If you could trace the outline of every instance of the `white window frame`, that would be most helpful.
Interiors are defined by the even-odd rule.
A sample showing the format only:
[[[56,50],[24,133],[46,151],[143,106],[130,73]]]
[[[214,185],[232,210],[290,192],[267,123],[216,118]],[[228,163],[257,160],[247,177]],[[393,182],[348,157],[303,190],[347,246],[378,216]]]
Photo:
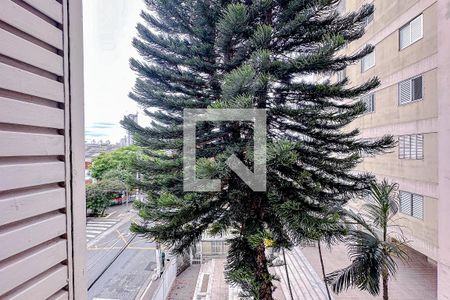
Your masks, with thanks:
[[[399,199],[400,203],[399,208],[399,212],[403,214],[420,220],[424,220],[424,196],[422,195],[417,194],[401,190],[399,193]],[[409,211],[405,211],[404,209],[405,205]],[[406,204],[402,201],[408,201]]]
[[[376,65],[376,61],[375,48],[373,51],[365,56],[361,59],[361,73],[363,73],[374,67]],[[373,56],[373,63],[370,65],[366,65],[366,60],[371,56]]]
[[[424,96],[424,81],[423,74],[402,81],[398,83],[398,105],[406,105],[412,103],[419,102],[417,101],[422,101]],[[418,78],[421,78],[421,83],[422,81],[421,88],[421,95],[422,97],[417,99],[413,99],[414,97],[414,88],[413,81]],[[410,85],[409,86],[409,98],[407,101],[403,101],[402,98],[402,85],[406,84]]]
[[[402,160],[424,160],[424,134],[413,134],[411,135],[402,135],[398,137],[399,150],[398,151],[398,158]]]
[[[399,50],[407,49],[406,48],[415,43],[423,38],[423,32],[424,34],[423,25],[423,14],[421,14],[403,26],[399,29]],[[411,29],[415,22],[420,22],[420,31],[417,37],[415,38],[413,37],[413,33]],[[404,45],[402,45],[402,32],[406,32],[409,39],[409,41]]]

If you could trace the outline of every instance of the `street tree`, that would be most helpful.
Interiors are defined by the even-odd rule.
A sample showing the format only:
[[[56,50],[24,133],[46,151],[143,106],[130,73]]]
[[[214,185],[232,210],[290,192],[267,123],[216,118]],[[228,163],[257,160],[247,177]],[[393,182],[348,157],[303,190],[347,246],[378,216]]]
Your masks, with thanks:
[[[351,264],[345,268],[331,273],[328,277],[334,292],[339,293],[351,287],[355,287],[366,291],[375,296],[380,293],[380,281],[382,282],[383,300],[388,300],[388,287],[389,277],[394,276],[398,268],[395,258],[405,262],[408,257],[406,250],[407,242],[399,225],[395,223],[399,207],[397,184],[384,180],[380,183],[373,183],[370,189],[369,202],[365,203],[360,213],[348,212],[345,217],[346,223],[350,225],[350,229],[344,240],[347,246],[351,260]]]
[[[116,179],[104,179],[91,184],[87,185],[86,190],[86,207],[91,210],[91,214],[95,216],[103,216],[107,207],[109,207],[113,199],[119,196],[125,191],[126,187],[124,183]]]
[[[98,179],[102,179],[106,173],[113,171],[120,170],[123,174],[123,171],[134,172],[133,163],[137,158],[140,154],[141,149],[135,145],[130,146],[122,147],[116,150],[98,155],[92,160],[92,164],[90,168],[91,173],[93,178]]]
[[[244,296],[267,300],[272,298],[274,276],[268,270],[264,241],[271,238],[278,247],[288,247],[309,239],[317,240],[317,224],[350,199],[368,188],[374,177],[369,174],[352,172],[365,154],[374,155],[388,150],[394,143],[391,136],[370,140],[359,138],[359,129],[345,130],[346,126],[366,111],[359,97],[379,85],[378,79],[374,78],[359,86],[350,86],[346,78],[336,82],[330,77],[373,51],[373,46],[368,45],[351,55],[340,54],[341,49],[364,34],[365,18],[373,13],[373,5],[365,5],[358,11],[342,15],[337,12],[338,0],[283,1],[269,0],[250,1],[160,0],[146,0],[147,10],[142,12],[143,23],[137,25],[138,36],[132,42],[142,58],[129,60],[138,77],[130,97],[143,107],[152,120],[149,126],[143,127],[127,117],[123,122],[124,127],[133,133],[137,144],[144,148],[150,159],[136,163],[141,176],[139,185],[148,195],[147,201],[139,204],[141,217],[153,225],[133,224],[132,229],[166,245],[176,252],[182,252],[199,240],[205,231],[211,234],[232,233],[226,271],[228,282],[241,286]],[[255,192],[227,167],[227,159],[233,154],[253,170],[253,124],[249,122],[199,122],[196,128],[196,173],[199,178],[221,179],[220,192],[185,192],[183,188],[183,113],[186,108],[237,109],[263,109],[267,114],[267,190]]]

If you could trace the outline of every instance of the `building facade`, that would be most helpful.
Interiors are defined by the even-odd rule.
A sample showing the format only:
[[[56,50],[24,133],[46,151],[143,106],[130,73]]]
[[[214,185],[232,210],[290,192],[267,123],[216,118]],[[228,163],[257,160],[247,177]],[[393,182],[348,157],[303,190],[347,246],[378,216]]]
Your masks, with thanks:
[[[356,10],[366,3],[374,3],[375,13],[367,19],[366,34],[359,40],[349,44],[345,50],[345,54],[353,54],[369,43],[375,46],[374,52],[364,57],[359,64],[348,67],[345,72],[352,85],[358,85],[375,76],[380,79],[382,85],[361,99],[366,102],[367,112],[351,124],[350,129],[361,128],[362,138],[376,138],[391,133],[398,143],[391,153],[374,157],[366,157],[357,170],[372,172],[380,179],[385,178],[399,184],[400,196],[400,217],[396,222],[404,226],[403,232],[410,241],[411,247],[429,258],[430,263],[436,263],[438,272],[438,299],[450,299],[450,220],[449,216],[450,210],[450,161],[448,157],[450,137],[449,125],[450,97],[450,0],[399,0],[395,1],[377,0],[372,1],[348,0],[339,7],[344,13]],[[350,205],[357,207],[361,202],[356,201]],[[338,73],[337,79],[344,76]]]

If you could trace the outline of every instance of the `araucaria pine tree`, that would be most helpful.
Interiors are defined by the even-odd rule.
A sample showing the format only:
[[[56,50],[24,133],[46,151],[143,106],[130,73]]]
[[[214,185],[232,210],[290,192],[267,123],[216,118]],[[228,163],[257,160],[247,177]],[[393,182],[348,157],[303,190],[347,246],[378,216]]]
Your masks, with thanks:
[[[374,50],[370,45],[351,55],[338,53],[345,45],[363,36],[366,17],[373,13],[372,5],[366,5],[356,12],[340,16],[336,10],[339,0],[259,0],[255,1],[203,0],[145,0],[148,10],[142,13],[143,23],[137,26],[138,36],[132,43],[141,56],[141,60],[131,59],[132,69],[137,72],[138,78],[130,97],[142,106],[152,121],[148,127],[142,127],[127,118],[123,122],[124,127],[133,132],[136,142],[145,148],[150,158],[136,163],[141,175],[139,184],[149,197],[139,205],[141,217],[151,225],[134,224],[133,229],[168,246],[175,252],[182,252],[201,238],[202,233],[232,233],[226,271],[229,282],[240,286],[246,296],[256,299],[272,299],[275,278],[268,270],[269,262],[265,255],[265,241],[270,238],[277,247],[289,247],[304,240],[315,239],[327,234],[327,225],[332,226],[339,216],[331,212],[368,187],[373,178],[370,174],[360,174],[352,171],[364,155],[384,152],[392,146],[394,140],[389,136],[372,140],[360,139],[358,130],[345,130],[346,126],[366,110],[358,98],[380,84],[375,78],[360,86],[351,86],[346,78],[338,82],[329,78]],[[249,122],[199,122],[196,129],[196,177],[221,179],[220,192],[184,192],[183,187],[183,111],[188,108],[250,108],[265,109],[267,116],[267,192],[255,192],[226,166],[226,161],[233,153],[252,170],[253,166],[253,124]]]

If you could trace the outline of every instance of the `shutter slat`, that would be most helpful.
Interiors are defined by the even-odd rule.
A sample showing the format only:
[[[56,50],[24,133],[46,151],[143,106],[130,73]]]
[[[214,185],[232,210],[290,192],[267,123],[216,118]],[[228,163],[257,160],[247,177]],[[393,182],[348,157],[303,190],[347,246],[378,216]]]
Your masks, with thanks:
[[[62,265],[58,265],[35,278],[31,280],[27,283],[23,285],[19,291],[7,295],[7,300],[18,300],[41,299],[46,299],[48,298],[63,288],[67,285],[67,266]],[[63,294],[68,292],[64,292]]]
[[[59,76],[63,76],[63,58],[55,53],[50,51],[0,28],[0,40],[2,41],[0,44],[0,53],[11,58],[21,61],[28,64],[55,74]]]
[[[0,156],[39,156],[64,155],[64,136],[60,135],[41,134],[29,133],[0,131]]]
[[[22,0],[32,6],[47,16],[61,24],[63,16],[62,11],[62,5],[55,0]]]
[[[44,77],[1,63],[0,64],[0,74],[3,74],[0,78],[0,88],[43,98],[60,102],[64,102],[64,91],[63,84],[54,80]]]
[[[65,110],[46,106],[0,97],[0,119],[2,123],[24,125],[60,129],[64,129],[64,111]]]
[[[8,292],[36,276],[67,259],[67,254],[66,241],[61,239],[61,240],[49,242],[33,249],[16,257],[9,261],[3,261],[0,265],[0,296]]]
[[[65,173],[64,162],[43,162],[19,164],[10,164],[0,165],[0,191],[22,188],[52,183],[63,182],[65,179]]]
[[[63,35],[61,30],[20,6],[10,0],[2,0],[2,5],[0,11],[0,20],[16,28],[61,50],[63,49]],[[36,3],[39,0],[35,0]]]
[[[41,218],[36,218],[20,225],[0,231],[0,243],[2,246],[0,249],[0,260],[2,260],[31,248],[45,242],[62,235],[66,232],[66,219],[64,214],[59,213],[51,216],[45,215]],[[14,243],[9,243],[16,238],[14,237],[21,237]]]
[[[65,207],[65,192],[64,188],[49,188],[45,189],[35,190],[15,194],[0,198],[0,226],[17,221],[39,215],[50,211],[54,211]]]
[[[68,292],[63,290],[62,290],[58,292],[53,295],[46,300],[68,300],[69,298]]]

